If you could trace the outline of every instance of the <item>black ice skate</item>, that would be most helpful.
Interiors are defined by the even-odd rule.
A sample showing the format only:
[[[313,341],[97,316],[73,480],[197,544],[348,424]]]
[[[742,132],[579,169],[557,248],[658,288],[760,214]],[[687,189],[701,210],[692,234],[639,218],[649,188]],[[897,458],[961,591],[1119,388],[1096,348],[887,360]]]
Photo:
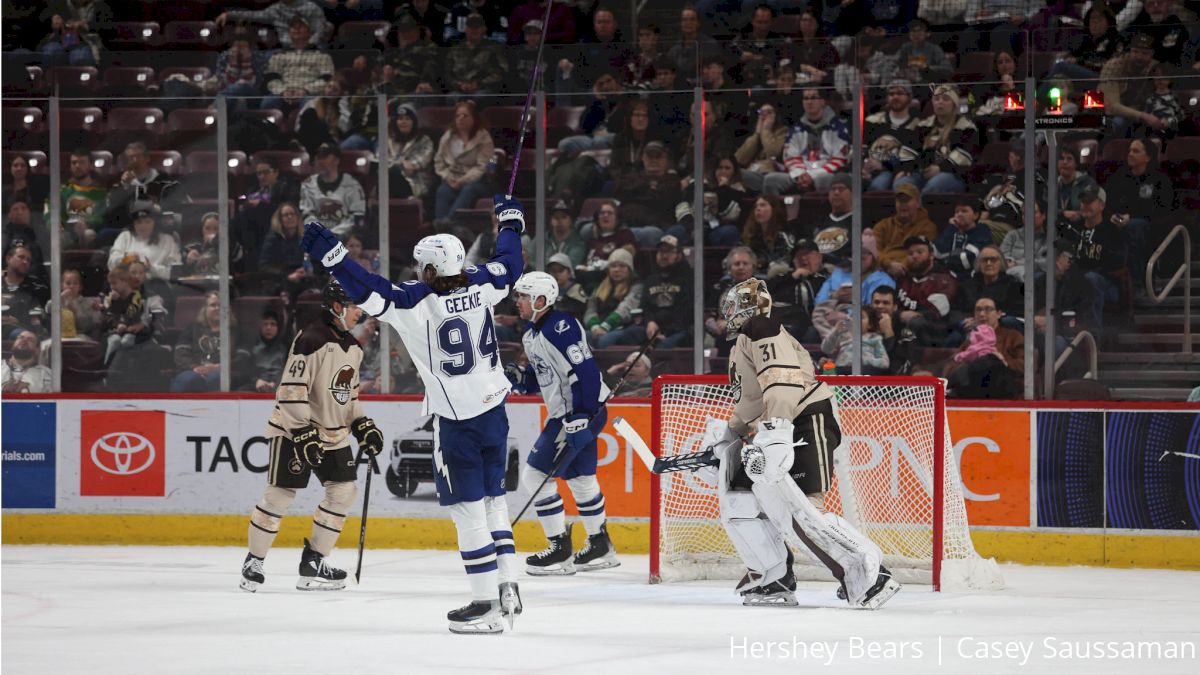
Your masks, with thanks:
[[[263,559],[255,557],[252,553],[248,553],[243,565],[241,579],[239,585],[242,590],[253,593],[265,580],[265,576],[263,572]]]
[[[796,581],[793,569],[794,557],[790,547],[787,551],[786,566],[786,572],[781,578],[768,584],[761,585],[761,575],[754,572],[748,572],[739,583],[736,590],[743,598],[743,606],[768,606],[787,607],[798,606],[794,593],[796,586]]]
[[[615,556],[615,551],[607,532],[606,523],[601,525],[599,532],[593,535],[589,535],[587,543],[574,557],[574,565],[581,571],[591,571],[618,567],[620,563]]]
[[[515,616],[521,614],[523,610],[523,605],[520,596],[518,584],[514,582],[504,582],[499,585],[499,597],[502,616],[506,623],[509,630],[513,629],[515,622]]]
[[[498,599],[488,601],[474,601],[464,607],[452,611],[447,614],[450,632],[459,634],[491,634],[502,633],[504,629],[502,618],[501,604]]]
[[[863,601],[859,603],[860,607],[873,610],[878,609],[900,590],[901,584],[894,580],[889,570],[881,565],[875,584],[868,590]]]
[[[323,555],[314,550],[306,538],[299,568],[299,577],[296,588],[300,590],[341,590],[345,588],[347,575],[345,571],[329,565]]]
[[[527,557],[527,573],[534,576],[571,575],[575,574],[575,566],[572,560],[571,526],[569,524],[562,534],[550,538],[548,548],[533,555]]]

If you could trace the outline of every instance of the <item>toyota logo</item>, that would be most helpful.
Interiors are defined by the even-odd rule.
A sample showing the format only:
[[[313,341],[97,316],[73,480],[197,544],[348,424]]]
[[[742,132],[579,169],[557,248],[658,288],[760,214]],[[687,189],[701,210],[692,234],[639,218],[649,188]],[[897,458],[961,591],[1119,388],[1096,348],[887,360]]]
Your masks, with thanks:
[[[139,434],[131,432],[114,432],[102,436],[93,443],[90,451],[92,462],[103,471],[116,475],[130,475],[140,473],[151,465],[155,458],[155,448],[149,440]],[[135,465],[135,460],[142,452],[146,458]]]

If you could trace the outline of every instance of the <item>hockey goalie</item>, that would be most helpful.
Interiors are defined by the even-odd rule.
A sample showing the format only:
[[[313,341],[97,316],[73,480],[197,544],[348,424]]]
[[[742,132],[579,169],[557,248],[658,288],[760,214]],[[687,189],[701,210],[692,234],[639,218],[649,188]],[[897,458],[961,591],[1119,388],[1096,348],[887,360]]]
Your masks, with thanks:
[[[793,560],[788,544],[809,554],[827,568],[840,584],[839,594],[852,606],[877,610],[901,588],[882,564],[881,549],[844,519],[823,509],[824,493],[830,489],[834,452],[842,438],[832,401],[833,390],[816,379],[809,352],[771,315],[771,298],[763,281],[751,278],[728,289],[719,306],[729,335],[737,337],[728,362],[735,408],[727,423],[711,420],[702,444],[719,458],[717,481],[721,522],[748,571],[737,587],[745,605],[796,606]]]

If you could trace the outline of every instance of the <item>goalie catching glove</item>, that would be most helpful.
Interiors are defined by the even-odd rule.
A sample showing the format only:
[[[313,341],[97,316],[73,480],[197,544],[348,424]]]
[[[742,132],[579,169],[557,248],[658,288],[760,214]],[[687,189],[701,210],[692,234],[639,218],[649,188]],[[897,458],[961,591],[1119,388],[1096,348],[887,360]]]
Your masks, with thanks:
[[[300,246],[314,258],[320,261],[325,268],[332,268],[341,263],[348,251],[335,234],[318,222],[314,221],[306,224]]]
[[[773,418],[758,422],[758,429],[751,443],[744,446],[742,450],[742,462],[747,474],[754,482],[773,483],[789,476],[795,458],[792,421],[780,418]]]
[[[511,198],[507,198],[503,195],[497,194],[494,198],[494,212],[498,222],[499,230],[510,229],[521,235],[524,231],[525,227],[523,207],[519,201]]]
[[[292,431],[292,439],[294,451],[296,458],[311,467],[316,468],[321,464],[323,457],[323,450],[318,432],[314,426],[308,425]]]
[[[373,419],[364,416],[356,419],[351,424],[351,430],[357,441],[360,448],[372,456],[376,456],[383,450],[384,440]]]

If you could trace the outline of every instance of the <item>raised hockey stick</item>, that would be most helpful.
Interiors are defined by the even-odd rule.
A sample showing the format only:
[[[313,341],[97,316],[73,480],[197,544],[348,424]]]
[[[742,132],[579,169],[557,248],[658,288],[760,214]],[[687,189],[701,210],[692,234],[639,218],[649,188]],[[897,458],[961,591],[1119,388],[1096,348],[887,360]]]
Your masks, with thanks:
[[[360,583],[360,579],[363,559],[369,500],[371,487],[372,463],[368,462],[368,468],[365,481],[363,506],[361,515],[360,534],[358,549],[358,555],[355,574],[356,584]]]
[[[614,386],[610,390],[609,394],[599,406],[603,407],[620,390],[633,366],[652,348],[658,335],[657,331],[650,335],[634,357],[629,363]],[[568,454],[561,451],[561,446],[552,471],[546,475],[537,489],[533,491],[525,505],[513,520],[512,525],[516,524],[533,503],[536,496],[551,478],[557,475],[563,462]]]
[[[622,418],[614,418],[613,424],[614,428],[626,441],[651,472],[659,474],[698,469],[707,466],[717,465],[718,460],[711,450],[656,458],[647,444],[632,426]]]
[[[546,13],[542,23],[542,31],[539,41],[537,55],[531,77],[530,85],[521,119],[518,140],[514,153],[512,168],[507,190],[505,194],[507,199],[511,199],[514,191],[522,151],[534,94],[539,78],[543,50],[549,27],[549,22],[553,0],[547,0]]]

